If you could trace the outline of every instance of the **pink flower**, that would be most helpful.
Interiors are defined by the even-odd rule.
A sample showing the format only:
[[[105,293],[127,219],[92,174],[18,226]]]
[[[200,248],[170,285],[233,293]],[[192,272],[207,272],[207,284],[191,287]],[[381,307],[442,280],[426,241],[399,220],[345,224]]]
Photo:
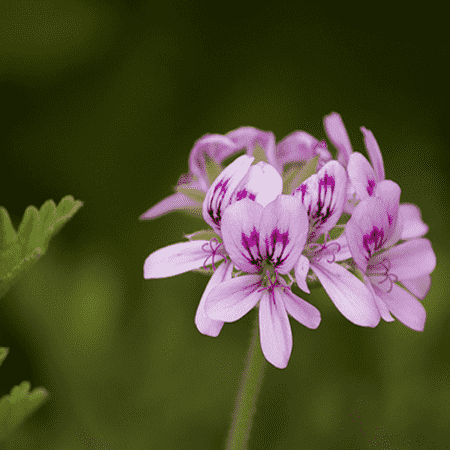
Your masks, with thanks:
[[[292,270],[302,251],[307,238],[308,226],[307,215],[299,200],[290,196],[278,195],[276,199],[264,207],[247,199],[235,203],[227,208],[223,216],[221,228],[225,247],[236,268],[248,274],[239,276],[219,284],[211,290],[205,305],[207,315],[214,320],[233,322],[239,319],[259,303],[259,326],[262,351],[268,361],[278,368],[286,368],[292,349],[292,334],[287,313],[306,326],[315,329],[320,324],[320,312],[314,307],[292,293],[282,277]]]
[[[341,248],[341,244],[345,243],[345,237],[326,243],[326,235],[337,223],[342,214],[345,200],[346,200],[347,178],[345,170],[337,161],[330,161],[318,173],[311,176],[295,190],[292,195],[301,200],[307,211],[309,222],[309,234],[306,247],[295,268],[295,273],[297,284],[302,290],[309,292],[306,282],[306,278],[309,268],[315,273],[324,288],[339,311],[349,320],[357,325],[374,327],[378,324],[380,317],[376,304],[371,293],[357,277],[336,262],[352,257],[347,248]],[[318,239],[325,234],[324,244],[317,243]]]
[[[347,201],[344,206],[344,211],[351,214],[358,202],[371,196],[375,195],[377,185],[384,182],[385,178],[385,173],[383,160],[380,148],[372,132],[364,127],[359,128],[364,136],[365,146],[371,162],[369,162],[361,153],[353,151],[348,135],[340,115],[336,113],[332,113],[324,118],[324,123],[327,134],[329,138],[338,151],[337,159],[343,167],[347,169],[350,181],[347,191]],[[408,239],[423,236],[428,230],[427,226],[421,219],[420,210],[415,204],[401,203],[399,211],[400,219],[402,222],[402,239]]]
[[[373,150],[372,153],[378,155],[377,162],[378,171],[376,172],[367,160],[362,154],[355,152],[350,155],[348,166],[348,174],[355,191],[357,202],[376,195],[380,191],[389,190],[390,182],[384,179],[384,168],[378,146],[371,132],[362,127],[362,131],[366,133],[366,141],[371,142],[371,145],[365,144],[369,147],[375,147],[378,151]],[[423,236],[428,231],[428,227],[421,219],[420,209],[414,204],[403,203],[399,205],[399,219],[402,223],[401,228],[402,232],[401,239],[409,239]]]
[[[224,169],[209,188],[203,203],[203,218],[220,236],[220,229],[221,219],[225,209],[231,204],[246,198],[250,200],[255,201],[264,206],[274,200],[282,191],[282,178],[272,166],[262,161],[251,167],[254,158],[246,155],[242,155]]]
[[[215,231],[196,233],[188,237],[195,240],[167,246],[152,253],[146,260],[144,266],[144,279],[168,277],[203,267],[211,266],[214,272],[201,298],[195,318],[196,325],[201,333],[211,336],[217,336],[223,325],[223,321],[213,320],[206,315],[204,305],[209,292],[218,284],[231,279],[233,264],[227,259],[228,255],[220,239],[221,233],[221,221],[223,213],[229,205],[244,199],[256,201],[264,206],[276,198],[282,191],[282,183],[281,176],[268,164],[261,162],[254,166],[250,166],[254,158],[246,155],[242,155],[224,169],[209,188],[203,203],[203,215],[206,221]],[[197,234],[214,236],[209,240],[197,240]]]
[[[205,193],[210,186],[213,180],[208,179],[207,167],[210,160],[218,166],[227,158],[239,151],[240,149],[233,141],[225,136],[214,134],[204,136],[196,142],[190,154],[189,161],[189,173],[181,176],[178,182],[178,187],[182,187]],[[182,192],[177,192],[157,203],[139,218],[144,219],[152,219],[163,215],[171,211],[180,210],[193,213],[201,217],[201,203],[197,200],[191,198]]]
[[[202,213],[201,202],[215,178],[210,176],[220,172],[226,159],[245,149],[247,155],[252,156],[257,147],[263,150],[267,161],[279,174],[283,174],[288,165],[300,165],[319,154],[318,168],[322,166],[325,162],[331,160],[332,156],[327,149],[325,141],[320,142],[314,137],[303,131],[297,131],[288,136],[276,145],[273,133],[264,131],[251,127],[240,127],[224,136],[217,134],[205,135],[196,142],[190,154],[189,161],[189,173],[181,176],[177,185],[177,192],[159,202],[140,217],[142,219],[152,219],[176,210],[181,210],[200,217]],[[189,196],[189,192],[195,195]]]
[[[346,231],[349,247],[357,267],[363,274],[366,286],[371,290],[382,318],[386,321],[394,321],[390,313],[407,326],[418,331],[423,331],[426,318],[425,309],[416,297],[423,299],[428,292],[431,282],[430,273],[435,269],[436,259],[429,240],[421,238],[415,238],[394,246],[402,237],[402,226],[404,222],[399,215],[400,187],[392,181],[386,180],[382,185],[378,185],[376,195],[368,197],[357,205],[346,227]],[[397,282],[401,282],[406,289],[402,288]]]

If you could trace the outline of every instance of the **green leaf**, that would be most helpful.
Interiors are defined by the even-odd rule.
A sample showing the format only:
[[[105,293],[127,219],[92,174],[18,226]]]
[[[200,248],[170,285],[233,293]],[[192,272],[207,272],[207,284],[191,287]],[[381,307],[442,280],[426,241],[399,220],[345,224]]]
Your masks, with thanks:
[[[307,161],[302,167],[293,165],[283,176],[283,194],[288,195],[292,194],[295,188],[296,188],[308,178],[312,175],[316,173],[319,156],[317,156]]]
[[[199,231],[189,235],[185,235],[185,238],[189,239],[190,241],[195,240],[206,240],[210,241],[211,239],[215,238],[219,241],[217,242],[222,242],[221,238],[212,230],[203,230]]]
[[[48,394],[44,388],[36,388],[30,393],[30,382],[24,381],[18,386],[14,386],[9,395],[4,395],[0,400],[0,442],[2,442],[29,416],[46,400]],[[0,365],[6,357],[8,353],[9,348],[0,348]]]
[[[0,347],[0,366],[8,354],[9,350],[9,348],[6,348]]]
[[[205,198],[206,194],[204,191],[198,189],[185,187],[183,186],[177,186],[175,191],[182,193],[191,199],[197,202],[198,202],[201,206]]]
[[[36,388],[30,392],[30,384],[28,381],[24,381],[18,386],[14,386],[9,395],[3,396],[0,400],[0,442],[3,441],[40,406],[41,406],[46,399],[48,394],[44,388]]]
[[[48,246],[49,241],[76,212],[82,206],[82,202],[74,200],[73,196],[65,196],[57,207],[52,200],[45,202],[39,211],[33,206],[27,207],[17,234],[12,225],[6,209],[0,207],[0,298],[4,295],[23,274],[32,267],[39,257],[44,254]]]
[[[11,222],[9,215],[7,211],[4,207],[0,207],[0,251],[6,248],[11,244],[12,244],[15,239],[17,234]]]

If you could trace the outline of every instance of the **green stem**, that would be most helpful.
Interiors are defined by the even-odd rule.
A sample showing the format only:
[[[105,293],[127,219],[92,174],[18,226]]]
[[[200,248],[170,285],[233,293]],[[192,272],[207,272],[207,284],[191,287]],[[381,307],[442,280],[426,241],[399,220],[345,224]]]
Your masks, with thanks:
[[[247,356],[245,369],[243,374],[239,391],[236,401],[232,424],[229,435],[227,446],[227,450],[242,450],[247,448],[248,441],[253,418],[256,408],[257,398],[262,381],[265,368],[267,364],[261,349],[259,337],[259,308],[257,308],[249,350]]]

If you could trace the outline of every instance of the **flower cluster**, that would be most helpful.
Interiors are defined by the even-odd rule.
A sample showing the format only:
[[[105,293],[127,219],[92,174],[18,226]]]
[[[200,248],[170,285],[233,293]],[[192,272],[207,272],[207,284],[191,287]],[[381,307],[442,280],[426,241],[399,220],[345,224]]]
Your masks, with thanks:
[[[217,336],[225,322],[237,321],[255,306],[259,307],[259,325],[261,346],[265,359],[278,368],[286,368],[292,349],[292,335],[288,314],[308,328],[316,329],[321,321],[320,310],[291,292],[295,282],[301,291],[309,293],[308,282],[319,281],[339,311],[355,325],[375,327],[381,318],[393,322],[392,314],[410,329],[423,331],[427,313],[419,300],[425,297],[431,285],[430,273],[435,269],[436,259],[429,240],[422,238],[428,230],[416,205],[400,203],[400,187],[394,181],[386,180],[381,152],[372,132],[361,126],[370,162],[360,153],[354,152],[340,115],[333,113],[324,119],[326,133],[338,152],[334,161],[325,143],[302,131],[295,131],[276,145],[273,133],[244,126],[225,135],[206,135],[196,142],[189,159],[189,174],[182,176],[174,194],[151,208],[140,218],[150,219],[174,210],[181,210],[203,218],[210,228],[187,236],[188,241],[165,247],[151,254],[144,263],[145,279],[167,277],[202,268],[212,273],[196,312],[195,321],[198,330],[205,335]]]

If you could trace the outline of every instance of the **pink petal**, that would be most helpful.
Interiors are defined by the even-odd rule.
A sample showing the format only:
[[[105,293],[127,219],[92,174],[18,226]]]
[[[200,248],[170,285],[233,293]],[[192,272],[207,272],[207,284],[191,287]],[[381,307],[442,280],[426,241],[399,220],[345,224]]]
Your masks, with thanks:
[[[359,201],[359,199],[357,199],[356,191],[354,187],[351,182],[348,182],[347,185],[347,196],[346,194],[347,199],[345,203],[344,204],[344,212],[351,215],[353,214],[354,209]]]
[[[271,132],[267,132],[251,127],[241,127],[230,132],[226,135],[239,149],[246,148],[248,156],[253,154],[256,144],[263,149],[270,164],[276,167],[275,152],[275,135]]]
[[[229,206],[225,212],[222,221],[222,235],[225,248],[233,262],[238,269],[248,273],[257,273],[260,269],[258,262],[262,258],[260,246],[260,225],[263,209],[261,205],[248,199],[244,199]]]
[[[420,277],[406,280],[402,280],[402,284],[417,298],[422,299],[426,296],[431,286],[431,279],[430,275],[425,275]]]
[[[374,137],[372,132],[364,127],[360,128],[364,136],[365,146],[367,150],[373,167],[377,178],[377,183],[385,179],[384,165],[380,149],[377,142]]]
[[[277,170],[282,173],[286,164],[295,162],[302,163],[316,156],[315,147],[320,143],[317,139],[311,135],[303,131],[295,131],[286,137],[276,145],[275,153],[276,157]]]
[[[422,304],[412,295],[406,290],[395,284],[393,284],[393,288],[390,293],[377,292],[379,296],[385,303],[389,310],[398,320],[411,329],[418,331],[423,331],[426,319],[426,312]]]
[[[271,364],[280,369],[286,368],[292,351],[292,332],[281,294],[280,289],[274,289],[272,296],[266,291],[261,299],[259,311],[259,321],[260,339],[262,351],[265,357]]]
[[[308,240],[313,242],[319,238],[322,234],[330,230],[336,225],[342,214],[347,191],[347,176],[344,168],[336,161],[330,161],[317,173],[308,178],[305,182],[295,189],[292,195],[302,200],[302,202],[308,213],[310,226],[310,234]]]
[[[402,223],[401,230],[401,240],[410,239],[424,236],[428,231],[428,226],[422,221],[420,209],[416,205],[412,204],[405,203],[401,203],[399,207],[399,219]]]
[[[221,219],[225,210],[230,205],[230,200],[235,190],[248,171],[254,158],[246,155],[242,155],[225,168],[212,184],[208,190],[202,206],[203,215],[204,219],[216,232],[220,231]]]
[[[249,312],[258,302],[262,298],[261,283],[261,276],[257,275],[244,275],[232,279],[219,284],[212,289],[205,302],[205,310],[207,315],[212,319],[227,322],[233,322],[239,319]]]
[[[336,263],[329,263],[325,261],[316,261],[311,264],[312,269],[319,279],[322,285],[339,311],[349,320],[357,325],[364,326],[374,327],[379,323],[380,315],[372,295],[365,285],[355,276],[345,269]]]
[[[262,161],[254,165],[252,165],[245,176],[241,181],[239,185],[236,189],[230,201],[231,204],[244,198],[248,198],[259,203],[264,207],[276,199],[276,197],[282,193],[283,187],[283,180],[281,176],[273,166]]]
[[[201,204],[191,199],[185,195],[178,192],[173,194],[159,202],[139,217],[142,220],[147,220],[156,218],[172,211],[179,210],[184,210],[197,209],[201,214]]]
[[[389,218],[389,222],[393,229],[391,233],[383,247],[387,248],[395,244],[400,239],[401,233],[400,223],[397,224],[398,218],[399,203],[401,192],[399,185],[391,180],[383,180],[377,184],[375,191],[375,196],[381,198],[386,205],[386,210]]]
[[[380,254],[371,259],[370,263],[375,265],[385,260],[389,260],[389,273],[397,275],[399,281],[418,278],[431,273],[434,269],[436,265],[436,257],[429,240],[422,238],[417,238],[405,242],[395,246]]]
[[[309,294],[310,291],[307,285],[306,280],[309,271],[310,265],[309,260],[305,255],[300,255],[300,256],[295,266],[295,274],[296,282],[299,288],[303,291]]]
[[[203,250],[202,247],[207,245],[210,241],[202,240],[197,240],[193,241],[179,243],[162,248],[154,252],[145,260],[144,267],[144,279],[155,278],[163,278],[176,275],[202,267],[205,261],[210,254],[207,250]],[[216,262],[224,258],[220,255],[216,255]]]
[[[327,245],[338,244],[340,249],[336,252],[334,253],[334,257],[336,262],[343,261],[351,258],[353,256],[352,255],[349,248],[346,235],[346,232],[344,232],[336,239],[329,241],[328,241]]]
[[[219,283],[231,280],[233,265],[230,261],[224,261],[214,272],[210,279],[202,296],[195,315],[195,323],[198,329],[202,334],[214,337],[218,336],[224,323],[225,322],[211,319],[206,313],[205,308],[206,299],[214,287],[216,287]]]
[[[374,299],[381,316],[382,319],[388,322],[391,322],[395,320],[391,315],[386,305],[382,299],[377,295],[373,286],[370,280],[367,276],[364,276],[365,284],[365,285],[371,293]]]
[[[360,202],[356,207],[352,216],[346,225],[346,234],[348,245],[354,260],[358,267],[365,273],[368,261],[372,256],[382,250],[395,231],[393,220],[389,216],[386,203],[381,199],[377,197],[370,197]]]
[[[332,113],[324,118],[324,124],[326,132],[330,140],[338,151],[337,156],[337,160],[343,167],[347,167],[349,160],[350,155],[353,150],[345,127],[342,120],[341,116],[337,113]]]
[[[217,134],[210,135],[206,135],[196,141],[189,157],[189,165],[190,171],[201,179],[207,181],[205,154],[220,164],[226,158],[239,151],[239,149],[232,140],[227,137]]]
[[[285,291],[281,291],[281,293],[285,307],[288,313],[298,321],[298,322],[311,329],[316,329],[319,325],[321,320],[321,316],[319,310],[293,293],[289,288]]]
[[[360,152],[355,152],[350,155],[347,169],[349,178],[358,196],[361,200],[373,195],[375,190],[376,182],[375,172],[365,157]]]
[[[267,206],[263,211],[261,221],[260,244],[261,253],[265,258],[269,257],[276,267],[277,272],[284,274],[289,273],[293,268],[304,248],[308,233],[308,220],[306,212],[299,199],[289,195],[279,195],[276,199]]]

